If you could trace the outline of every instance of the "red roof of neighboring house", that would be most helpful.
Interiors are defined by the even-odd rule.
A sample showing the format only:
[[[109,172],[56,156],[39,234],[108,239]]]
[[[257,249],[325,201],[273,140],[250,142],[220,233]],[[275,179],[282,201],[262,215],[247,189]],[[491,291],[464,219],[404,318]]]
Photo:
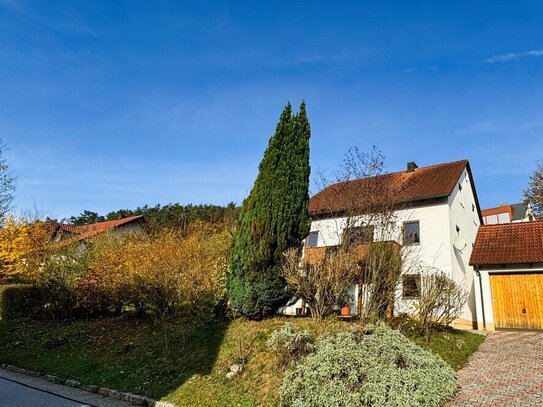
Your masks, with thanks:
[[[412,171],[402,171],[371,177],[364,178],[333,184],[319,192],[310,199],[309,208],[311,214],[315,215],[340,212],[350,208],[353,197],[362,195],[373,196],[376,204],[388,203],[391,199],[396,203],[409,203],[434,198],[445,197],[451,194],[463,171],[467,168],[471,179],[471,172],[468,160],[452,162],[417,168]]]
[[[518,264],[543,263],[543,221],[530,221],[532,222],[511,223],[491,225],[480,225],[470,260],[470,265],[493,265]]]
[[[481,211],[482,215],[482,216],[486,216],[498,214],[503,213],[508,213],[510,214],[510,218],[512,218],[513,212],[513,207],[510,205],[501,205],[501,206],[493,208],[486,209]]]
[[[68,231],[74,235],[69,238],[61,241],[60,244],[69,243],[82,240],[103,232],[107,231],[137,220],[143,220],[143,215],[138,215],[121,219],[80,226],[65,224],[58,224],[55,230],[55,233],[58,229]]]

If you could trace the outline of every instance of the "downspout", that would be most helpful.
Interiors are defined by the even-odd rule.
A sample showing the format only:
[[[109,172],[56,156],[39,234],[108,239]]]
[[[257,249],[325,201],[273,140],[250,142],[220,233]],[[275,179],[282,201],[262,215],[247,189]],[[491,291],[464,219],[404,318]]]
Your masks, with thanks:
[[[481,307],[483,322],[483,330],[487,331],[486,330],[486,322],[484,305],[484,301],[482,283],[482,279],[481,274],[479,268],[479,266],[475,266],[475,272],[479,280],[479,284],[481,301]]]

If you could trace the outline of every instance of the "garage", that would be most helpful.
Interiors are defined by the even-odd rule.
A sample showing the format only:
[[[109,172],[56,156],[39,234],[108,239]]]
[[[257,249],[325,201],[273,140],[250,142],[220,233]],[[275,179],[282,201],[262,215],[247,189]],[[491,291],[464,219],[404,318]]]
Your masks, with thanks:
[[[477,316],[477,327],[484,330],[503,329],[543,330],[543,221],[529,221],[525,222],[480,226],[473,247],[469,264],[475,268],[473,291],[476,297],[472,306]]]
[[[543,273],[531,272],[533,273],[500,273],[490,274],[490,281],[495,328],[524,329],[543,329]]]

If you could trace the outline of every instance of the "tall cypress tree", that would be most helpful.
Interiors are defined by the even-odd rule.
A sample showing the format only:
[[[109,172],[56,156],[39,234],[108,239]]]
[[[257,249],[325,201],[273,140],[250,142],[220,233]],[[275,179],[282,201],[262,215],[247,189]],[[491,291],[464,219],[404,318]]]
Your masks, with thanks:
[[[294,116],[289,102],[284,109],[259,166],[259,173],[250,194],[245,200],[241,209],[232,247],[228,280],[228,289],[231,302],[241,313],[251,318],[261,318],[271,315],[288,300],[285,281],[280,274],[280,266],[282,254],[286,249],[298,246],[309,231],[310,221],[308,210],[308,194],[310,169],[309,162],[309,149],[310,127],[305,108],[305,102],[302,102],[298,113]]]

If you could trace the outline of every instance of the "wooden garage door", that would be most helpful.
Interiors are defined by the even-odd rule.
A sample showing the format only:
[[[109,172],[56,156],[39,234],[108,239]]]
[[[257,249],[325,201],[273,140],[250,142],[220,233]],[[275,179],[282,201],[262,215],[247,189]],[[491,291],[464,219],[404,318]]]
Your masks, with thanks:
[[[517,273],[515,274],[494,274],[490,275],[495,325],[496,328],[512,328],[535,329],[543,329],[543,273]]]

